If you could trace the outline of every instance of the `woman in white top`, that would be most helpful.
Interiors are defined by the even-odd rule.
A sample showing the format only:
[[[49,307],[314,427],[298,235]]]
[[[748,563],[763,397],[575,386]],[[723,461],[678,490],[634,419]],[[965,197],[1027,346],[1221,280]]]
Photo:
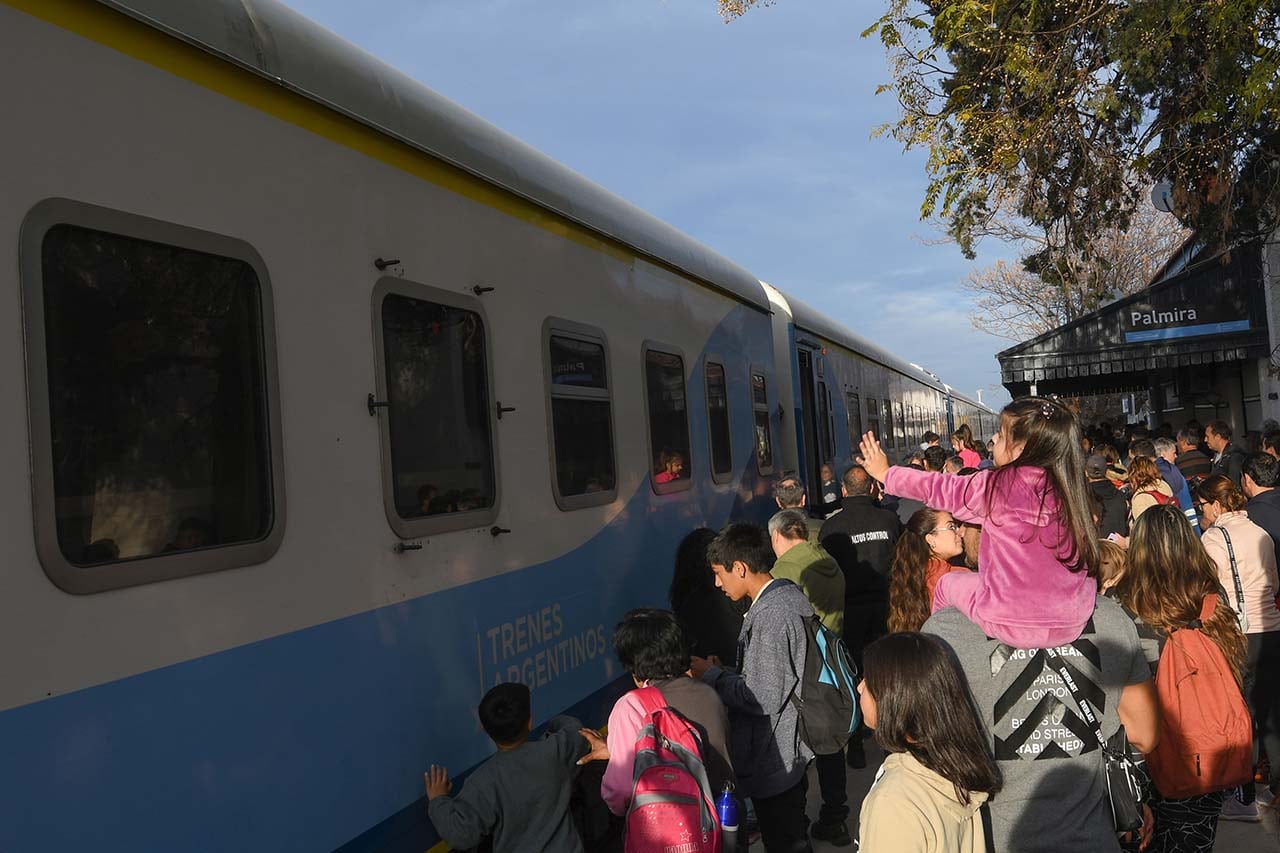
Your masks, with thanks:
[[[1275,600],[1280,591],[1274,542],[1262,528],[1250,521],[1245,510],[1246,498],[1227,476],[1215,475],[1203,480],[1195,490],[1195,500],[1203,531],[1201,542],[1218,567],[1219,580],[1246,636],[1248,647],[1243,681],[1245,697],[1255,721],[1255,748],[1260,741],[1267,749],[1268,755],[1280,755],[1280,611]],[[1273,761],[1274,768],[1268,781],[1272,793],[1280,789],[1280,761]],[[1232,800],[1228,797],[1223,815],[1234,818]],[[1251,786],[1245,786],[1247,808],[1252,809]]]

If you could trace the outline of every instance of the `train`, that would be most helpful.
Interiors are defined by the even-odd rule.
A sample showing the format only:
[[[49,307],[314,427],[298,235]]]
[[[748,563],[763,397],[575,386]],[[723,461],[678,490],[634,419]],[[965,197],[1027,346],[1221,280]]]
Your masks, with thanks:
[[[775,477],[797,471],[815,488],[821,463],[847,464],[862,430],[877,432],[895,455],[962,423],[990,436],[995,413],[273,0],[0,0],[0,80],[8,115],[0,147],[0,315],[10,325],[0,369],[15,404],[0,415],[2,591],[0,595],[0,851],[419,851],[438,843],[425,815],[422,771],[433,762],[464,772],[489,753],[474,706],[492,684],[516,679],[531,686],[537,722],[563,710],[600,724],[624,676],[608,647],[613,624],[630,607],[664,604],[675,545],[691,528],[769,517]]]

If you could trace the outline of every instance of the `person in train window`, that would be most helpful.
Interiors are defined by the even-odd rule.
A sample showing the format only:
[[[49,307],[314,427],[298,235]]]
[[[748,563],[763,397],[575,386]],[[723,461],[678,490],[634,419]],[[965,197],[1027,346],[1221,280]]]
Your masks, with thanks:
[[[658,484],[665,484],[673,482],[684,476],[685,460],[682,454],[664,449],[659,455],[659,469],[654,478],[654,482]]]
[[[436,498],[439,493],[439,489],[435,485],[428,483],[424,483],[417,491],[417,497],[419,502],[420,514],[425,515],[431,514],[431,509],[432,501]]]
[[[959,520],[984,524],[978,574],[949,573],[938,581],[933,602],[934,612],[953,605],[991,637],[1019,649],[1046,648],[1076,641],[1093,611],[1099,555],[1096,530],[1092,522],[1080,440],[1080,427],[1073,413],[1054,400],[1030,397],[1014,401],[1003,410],[995,445],[996,468],[976,472],[968,477],[948,477],[891,466],[875,436],[865,435],[860,445],[867,473],[885,483],[888,490],[923,501],[929,507],[950,511]]]
[[[819,509],[822,516],[826,517],[840,508],[840,484],[835,475],[833,467],[830,463],[825,463],[820,467],[822,504]]]

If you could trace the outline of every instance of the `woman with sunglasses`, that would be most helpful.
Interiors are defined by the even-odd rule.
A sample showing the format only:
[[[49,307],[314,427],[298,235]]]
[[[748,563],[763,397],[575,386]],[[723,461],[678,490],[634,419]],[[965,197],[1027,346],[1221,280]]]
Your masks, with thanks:
[[[898,540],[890,569],[888,627],[890,632],[918,631],[930,615],[934,591],[937,581],[948,572],[968,570],[952,565],[949,561],[965,552],[960,523],[948,512],[923,507],[912,515]]]

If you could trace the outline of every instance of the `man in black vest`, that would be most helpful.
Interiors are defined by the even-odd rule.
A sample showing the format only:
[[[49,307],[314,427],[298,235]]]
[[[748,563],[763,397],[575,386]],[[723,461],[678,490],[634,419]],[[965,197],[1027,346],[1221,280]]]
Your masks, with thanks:
[[[864,647],[885,633],[888,609],[888,573],[902,524],[894,511],[876,506],[871,492],[876,481],[861,466],[855,465],[845,473],[842,484],[842,509],[823,523],[819,533],[820,544],[837,560],[845,576],[845,608],[844,639],[860,670]],[[865,757],[859,736],[856,732],[849,745],[848,762],[852,767],[865,767]]]

